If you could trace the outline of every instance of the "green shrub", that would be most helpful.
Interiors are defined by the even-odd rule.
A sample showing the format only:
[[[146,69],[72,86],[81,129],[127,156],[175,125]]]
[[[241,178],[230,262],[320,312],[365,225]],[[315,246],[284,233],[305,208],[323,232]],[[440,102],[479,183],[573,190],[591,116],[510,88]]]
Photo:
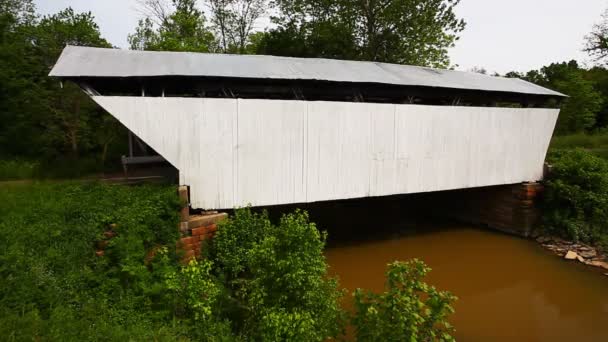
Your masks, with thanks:
[[[357,289],[354,294],[356,311],[352,323],[356,330],[357,341],[450,341],[454,340],[450,333],[453,329],[447,321],[447,317],[454,312],[451,305],[457,298],[448,292],[444,291],[439,291],[425,283],[423,279],[430,270],[422,261],[414,260],[407,262],[394,262],[388,265],[386,292],[379,294],[364,291]]]
[[[543,206],[544,210],[543,220],[545,229],[550,233],[562,236],[569,239],[602,244],[608,234],[608,162],[581,149],[561,150],[552,152],[548,159],[553,166],[552,171],[547,180]]]
[[[0,185],[0,276],[3,280],[0,284],[0,336],[9,340],[131,340],[176,339],[187,337],[203,340],[213,340],[217,336],[224,335],[229,327],[225,322],[208,318],[209,310],[214,304],[221,289],[209,273],[211,266],[205,263],[181,267],[175,248],[179,203],[175,188],[154,186],[128,187],[104,185],[93,183],[74,183],[63,182],[20,185]],[[95,247],[110,223],[116,224],[117,236],[111,239],[103,257],[95,256]],[[156,246],[164,246],[150,265],[145,262],[147,252]],[[206,297],[195,300],[203,291]]]
[[[326,234],[319,232],[314,224],[309,222],[307,212],[299,211],[284,215],[277,226],[272,224],[265,213],[257,214],[247,208],[236,210],[234,217],[221,224],[213,241],[212,259],[226,280],[234,302],[238,303],[234,314],[243,320],[239,328],[241,335],[252,337],[256,340],[276,340],[321,341],[338,335],[342,332],[344,314],[338,302],[342,294],[338,289],[336,281],[327,277],[327,264],[323,254]]]

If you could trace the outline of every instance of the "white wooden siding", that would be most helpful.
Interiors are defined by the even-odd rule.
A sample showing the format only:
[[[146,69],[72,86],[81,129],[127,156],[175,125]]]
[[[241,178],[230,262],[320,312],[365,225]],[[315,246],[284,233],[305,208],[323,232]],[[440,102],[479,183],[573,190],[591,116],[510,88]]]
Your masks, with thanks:
[[[245,99],[118,97],[94,96],[94,100],[162,155],[180,171],[180,183],[191,186],[192,207],[210,209],[222,209],[248,205],[256,206],[411,193],[515,183],[542,179],[544,157],[560,110],[555,109],[434,106],[336,102],[323,102]]]

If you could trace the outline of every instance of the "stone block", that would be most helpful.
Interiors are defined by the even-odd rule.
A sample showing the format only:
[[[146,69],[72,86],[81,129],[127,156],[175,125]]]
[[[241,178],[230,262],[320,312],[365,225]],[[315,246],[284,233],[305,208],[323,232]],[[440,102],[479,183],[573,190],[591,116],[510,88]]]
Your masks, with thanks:
[[[196,215],[190,216],[188,223],[188,228],[191,229],[198,228],[203,226],[207,226],[212,224],[216,224],[221,221],[227,218],[227,213],[216,213],[218,214],[204,215]]]

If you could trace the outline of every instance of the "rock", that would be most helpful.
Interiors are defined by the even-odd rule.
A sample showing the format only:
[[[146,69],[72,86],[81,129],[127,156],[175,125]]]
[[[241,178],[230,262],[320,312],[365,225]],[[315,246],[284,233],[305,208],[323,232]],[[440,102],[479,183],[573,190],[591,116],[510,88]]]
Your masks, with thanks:
[[[597,252],[593,249],[586,250],[580,249],[577,254],[585,258],[592,258],[596,256],[597,256]]]
[[[577,253],[569,250],[564,257],[568,260],[573,260],[577,259]]]
[[[544,236],[541,236],[537,238],[536,241],[542,244],[546,243],[552,240],[548,237]]]
[[[585,263],[585,259],[581,256],[579,255],[578,254],[576,258],[579,262],[584,263]]]
[[[608,271],[608,263],[601,261],[589,261],[591,262],[586,262],[586,264],[597,267],[602,267],[600,268],[607,269]]]

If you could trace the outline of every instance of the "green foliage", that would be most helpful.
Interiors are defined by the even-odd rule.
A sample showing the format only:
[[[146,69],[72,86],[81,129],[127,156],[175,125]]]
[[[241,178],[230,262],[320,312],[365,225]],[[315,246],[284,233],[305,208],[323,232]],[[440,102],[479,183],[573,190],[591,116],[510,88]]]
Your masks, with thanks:
[[[399,0],[375,2],[308,0],[275,0],[275,9],[278,13],[273,19],[277,27],[270,30],[264,42],[260,46],[260,53],[305,57],[322,57],[363,60],[441,67],[449,66],[448,48],[452,47],[458,39],[458,35],[465,27],[464,21],[456,17],[454,9],[460,1],[432,0]]]
[[[59,81],[46,77],[66,44],[105,47],[112,47],[102,37],[91,13],[77,13],[69,8],[58,13],[40,18],[36,14],[32,2],[28,0],[5,0],[0,3],[2,10],[0,14],[0,121],[7,124],[0,125],[0,153],[3,157],[35,160],[41,163],[59,165],[68,162],[76,165],[83,154],[99,160],[102,166],[109,151],[116,151],[113,147],[122,133],[126,136],[124,128],[95,105],[77,86],[67,83],[61,88]]]
[[[215,39],[212,33],[206,26],[206,21],[203,12],[197,9],[195,0],[172,0],[174,12],[162,18],[157,18],[161,21],[157,29],[150,17],[140,20],[136,32],[128,37],[131,48],[137,50],[174,51],[209,52],[214,50],[215,43]]]
[[[148,249],[158,245],[175,246],[178,202],[174,188],[154,187],[150,186],[129,188],[88,183],[37,183],[25,185],[0,185],[0,276],[3,280],[0,284],[0,334],[13,340],[146,340],[181,336],[181,325],[188,327],[187,321],[165,296],[158,295],[168,286],[167,275],[175,273],[179,266],[174,248],[170,252],[170,261],[146,266],[144,262]],[[103,258],[95,256],[95,247],[110,223],[116,223],[117,236],[110,240]],[[175,325],[166,323],[175,319]]]
[[[279,340],[320,341],[336,336],[341,332],[344,315],[339,305],[339,299],[342,294],[337,288],[337,282],[326,275],[327,266],[323,253],[326,235],[319,232],[313,223],[309,222],[306,212],[299,211],[283,216],[278,225],[272,224],[265,213],[255,214],[249,208],[236,210],[234,217],[221,224],[213,241],[212,258],[225,279],[233,298],[235,315],[241,317],[240,334],[262,340]]]
[[[595,91],[601,95],[602,99],[602,106],[600,110],[596,113],[595,128],[598,129],[608,127],[608,69],[601,67],[593,67],[585,72],[585,79],[592,83]]]
[[[352,322],[356,330],[357,341],[454,341],[450,333],[453,329],[447,321],[448,316],[454,312],[452,304],[457,298],[448,292],[444,291],[439,291],[425,283],[423,279],[430,270],[422,261],[415,259],[409,262],[394,262],[388,265],[386,290],[383,294],[366,293],[359,289],[355,293],[355,304],[356,312]]]
[[[255,244],[262,240],[270,231],[272,224],[265,213],[256,213],[247,207],[243,209],[235,210],[234,214],[227,220],[221,223],[220,228],[213,242],[213,253],[212,258],[217,261],[221,268],[223,273],[231,279],[236,279],[245,272],[248,258],[248,254]]]
[[[211,243],[208,259],[182,265],[176,248],[179,201],[174,187],[145,186],[127,187],[88,183],[6,183],[0,186],[0,289],[0,335],[9,340],[186,340],[219,341],[257,340],[322,341],[342,335],[347,314],[339,307],[343,292],[338,289],[337,281],[327,277],[327,265],[323,253],[326,235],[319,232],[303,210],[284,215],[277,224],[271,223],[265,213],[257,214],[248,209],[236,210],[234,216],[222,223]],[[419,329],[409,335],[427,339],[433,336],[447,338],[448,326],[443,321],[450,312],[452,297],[423,283],[422,278],[428,269],[416,261],[408,264],[394,263],[388,274],[389,293],[383,295],[357,294],[358,307],[370,307],[353,319],[363,339],[375,337],[382,340],[405,336],[395,332],[388,336],[387,329],[403,327]],[[105,253],[101,258],[94,253],[103,241]],[[109,240],[105,234],[110,227],[116,235]],[[374,310],[380,312],[380,318],[368,314]],[[420,293],[428,297],[423,302]]]
[[[546,189],[544,199],[544,227],[549,232],[570,239],[594,243],[606,246],[608,234],[608,161],[595,156],[589,152],[581,149],[553,151],[548,158],[553,167],[552,171],[546,182]]]
[[[588,77],[590,71],[580,68],[577,62],[573,60],[569,62],[555,63],[544,67],[539,70],[532,70],[525,74],[521,74],[513,72],[507,74],[506,77],[517,77],[522,78],[534,83],[560,92],[569,96],[562,104],[560,113],[557,124],[556,131],[557,134],[564,134],[588,131],[596,127],[596,121],[599,114],[603,107],[604,102],[608,100],[608,93],[601,93],[595,88],[596,83]],[[594,72],[598,75],[602,74],[599,69]]]

